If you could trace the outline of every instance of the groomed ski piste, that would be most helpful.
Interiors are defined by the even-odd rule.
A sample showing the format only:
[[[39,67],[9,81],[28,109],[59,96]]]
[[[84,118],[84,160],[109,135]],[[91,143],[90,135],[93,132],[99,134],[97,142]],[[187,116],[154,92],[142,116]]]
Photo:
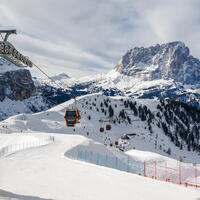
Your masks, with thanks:
[[[102,144],[102,136],[97,134],[99,128],[98,125],[90,121],[83,114],[81,121],[74,130],[73,128],[66,128],[63,116],[66,107],[73,103],[73,101],[69,101],[46,111],[35,114],[28,114],[13,116],[0,124],[6,126],[6,128],[1,128],[2,134],[0,134],[0,148],[9,147],[14,147],[10,153],[0,158],[0,199],[24,199],[31,200],[48,199],[63,200],[70,199],[74,200],[103,199],[135,199],[139,200],[160,199],[167,200],[169,199],[196,200],[200,197],[200,193],[199,189],[190,188],[147,178],[137,174],[126,172],[125,170],[117,169],[83,161],[77,160],[78,153],[86,151],[117,158],[119,162],[123,156],[131,155],[133,160],[143,162],[144,160],[171,161],[172,165],[177,163],[177,161],[148,151],[135,150],[131,150],[126,153],[120,151],[112,147],[107,147]],[[43,141],[47,138],[54,138],[48,143]],[[89,138],[86,137],[86,132],[90,130]],[[7,133],[3,132],[7,129]]]

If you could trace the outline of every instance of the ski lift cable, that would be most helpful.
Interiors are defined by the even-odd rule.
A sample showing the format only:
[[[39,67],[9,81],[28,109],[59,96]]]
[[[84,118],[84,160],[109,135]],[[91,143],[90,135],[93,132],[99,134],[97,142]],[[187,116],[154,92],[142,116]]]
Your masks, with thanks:
[[[66,90],[63,86],[59,84],[45,72],[37,65],[36,64],[32,62],[33,66],[34,66],[41,72],[50,80],[56,85],[60,88],[64,90]],[[76,97],[74,94],[73,96],[75,104],[75,107],[77,102],[76,101]]]
[[[59,84],[45,72],[38,66],[34,63],[32,63],[33,65],[34,66],[41,72],[50,80],[60,88],[64,90],[65,90],[65,88]],[[41,96],[42,96],[48,101],[55,104],[56,105],[60,106],[64,108],[67,108],[64,106],[61,105],[63,104],[58,104],[55,102],[51,100],[51,101],[45,97],[41,94]],[[75,106],[76,108],[76,102],[77,104],[76,99],[76,98],[74,95]]]
[[[52,100],[50,100],[46,97],[41,94],[40,94],[45,100],[46,98],[46,101],[50,102],[48,103],[53,103],[54,105],[59,106],[65,109],[66,107],[61,104],[59,104]]]
[[[38,66],[36,64],[32,63],[37,69],[41,72],[49,79],[60,88],[64,90],[66,89],[61,85],[59,84],[45,72]],[[76,103],[76,96],[73,97],[75,101],[75,105]],[[57,105],[58,105],[58,104],[57,103]]]
[[[54,85],[55,83],[58,87],[63,89],[64,91],[65,89],[65,88],[59,84],[53,79],[45,72],[39,67],[35,64],[33,63],[34,66],[41,72],[49,79],[53,82],[54,82]]]
[[[1,33],[0,34],[3,41],[4,39]]]

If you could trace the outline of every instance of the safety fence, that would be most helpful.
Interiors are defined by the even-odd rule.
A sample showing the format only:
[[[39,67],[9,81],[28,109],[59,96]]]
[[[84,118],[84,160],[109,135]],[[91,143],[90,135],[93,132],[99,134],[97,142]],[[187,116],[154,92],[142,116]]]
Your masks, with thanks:
[[[77,156],[77,160],[85,161],[91,163],[98,165],[116,169],[119,170],[141,175],[151,178],[159,180],[173,183],[197,188],[200,188],[200,166],[187,164],[180,162],[162,162],[152,161],[154,162],[148,161],[140,162],[135,160],[131,157],[129,156],[125,156],[121,158],[114,156],[102,155],[98,153],[83,151],[78,151]]]
[[[85,161],[91,163],[98,165],[116,169],[119,170],[137,174],[142,175],[144,175],[144,164],[141,162],[136,161],[134,160],[129,156],[125,156],[120,158],[115,156],[102,155],[98,153],[89,152],[85,151],[78,151],[77,158],[77,160]]]
[[[167,162],[159,162],[156,161],[152,162],[144,162],[144,176],[149,177],[160,180],[173,183],[185,185],[186,187],[189,186],[193,187],[200,188],[200,167],[197,165],[192,165],[180,162],[175,163]]]
[[[0,128],[0,134],[9,134],[13,132],[9,129],[7,128],[6,128]]]
[[[24,142],[13,144],[6,146],[2,148],[0,148],[0,158],[4,156],[6,156],[14,153],[20,151],[27,149],[34,148],[34,147],[38,147],[50,144],[54,142],[55,140],[56,139],[52,136],[48,136],[48,137],[39,138],[35,140],[32,140]]]

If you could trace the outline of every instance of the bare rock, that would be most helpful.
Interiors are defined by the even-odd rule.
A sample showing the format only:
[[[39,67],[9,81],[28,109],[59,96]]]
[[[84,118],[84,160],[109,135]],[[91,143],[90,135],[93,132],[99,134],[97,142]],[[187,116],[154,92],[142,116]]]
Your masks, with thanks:
[[[139,77],[143,80],[148,80],[148,81],[152,80],[163,79],[173,79],[178,82],[185,84],[193,84],[200,83],[200,61],[196,58],[192,57],[190,54],[189,49],[184,43],[176,41],[177,42],[172,42],[165,44],[153,46],[147,48],[141,47],[136,47],[130,50],[123,56],[118,65],[115,66],[115,70],[124,75],[131,76]]]
[[[36,89],[30,73],[28,70],[24,69],[18,69],[20,70],[13,71],[9,71],[0,74],[0,101],[3,101],[5,97],[7,97],[12,100],[18,100],[22,101],[29,98],[32,95],[36,92]]]

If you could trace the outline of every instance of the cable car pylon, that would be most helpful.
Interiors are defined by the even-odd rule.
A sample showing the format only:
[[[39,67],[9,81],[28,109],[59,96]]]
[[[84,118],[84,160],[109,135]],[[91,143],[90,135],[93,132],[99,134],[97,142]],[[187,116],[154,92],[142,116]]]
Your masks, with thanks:
[[[10,62],[19,67],[32,67],[33,65],[33,64],[29,59],[29,58],[23,55],[19,52],[16,49],[9,41],[8,43],[8,37],[12,34],[17,34],[16,30],[0,30],[0,34],[2,39],[2,41],[0,41],[0,56],[4,58],[6,60]],[[4,37],[3,35],[4,33]]]

